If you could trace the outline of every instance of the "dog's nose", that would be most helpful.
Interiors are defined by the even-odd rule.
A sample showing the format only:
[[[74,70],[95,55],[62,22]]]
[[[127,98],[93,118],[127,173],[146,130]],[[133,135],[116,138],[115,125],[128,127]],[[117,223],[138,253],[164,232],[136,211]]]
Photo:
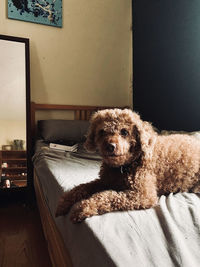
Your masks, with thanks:
[[[108,143],[110,144],[107,144],[107,151],[110,152],[114,152],[115,148],[116,148],[116,144],[112,143]]]

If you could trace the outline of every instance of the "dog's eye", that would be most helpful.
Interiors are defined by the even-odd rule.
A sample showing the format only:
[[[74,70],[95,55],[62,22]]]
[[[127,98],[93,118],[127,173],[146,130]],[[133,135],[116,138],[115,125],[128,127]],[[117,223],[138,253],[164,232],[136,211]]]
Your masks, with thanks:
[[[98,133],[98,134],[100,137],[105,135],[105,130],[101,129]]]
[[[119,133],[123,136],[128,136],[129,134],[129,132],[125,129],[124,128],[120,130],[122,131]]]

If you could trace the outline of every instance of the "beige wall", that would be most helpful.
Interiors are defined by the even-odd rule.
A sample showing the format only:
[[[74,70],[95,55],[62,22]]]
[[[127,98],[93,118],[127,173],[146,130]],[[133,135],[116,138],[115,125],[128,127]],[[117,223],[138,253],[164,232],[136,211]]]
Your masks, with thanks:
[[[31,99],[39,103],[77,104],[84,105],[132,105],[132,70],[131,63],[132,59],[131,50],[131,0],[63,0],[63,27],[59,28],[15,20],[7,19],[7,1],[2,1],[0,11],[0,33],[3,34],[30,38],[31,66]]]
[[[26,148],[26,142],[25,144],[26,136],[26,122],[23,120],[2,120],[0,119],[1,130],[0,133],[0,150],[2,147],[2,145],[13,145],[13,140],[17,139],[24,140],[24,148]]]

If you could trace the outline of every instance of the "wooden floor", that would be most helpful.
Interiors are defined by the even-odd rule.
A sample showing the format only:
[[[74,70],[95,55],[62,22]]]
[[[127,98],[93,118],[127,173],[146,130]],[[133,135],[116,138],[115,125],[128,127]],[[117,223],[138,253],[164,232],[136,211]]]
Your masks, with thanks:
[[[38,211],[36,207],[31,207],[27,205],[20,202],[16,203],[10,202],[12,203],[0,204],[0,267],[52,267],[43,233],[39,215]]]

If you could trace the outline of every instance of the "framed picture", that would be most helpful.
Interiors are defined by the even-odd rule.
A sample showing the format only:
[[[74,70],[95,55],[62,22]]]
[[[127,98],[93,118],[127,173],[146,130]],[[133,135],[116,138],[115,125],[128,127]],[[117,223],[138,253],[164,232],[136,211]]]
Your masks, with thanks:
[[[8,18],[30,22],[42,24],[58,27],[62,27],[62,0],[47,0],[49,1],[43,0],[8,0]]]

